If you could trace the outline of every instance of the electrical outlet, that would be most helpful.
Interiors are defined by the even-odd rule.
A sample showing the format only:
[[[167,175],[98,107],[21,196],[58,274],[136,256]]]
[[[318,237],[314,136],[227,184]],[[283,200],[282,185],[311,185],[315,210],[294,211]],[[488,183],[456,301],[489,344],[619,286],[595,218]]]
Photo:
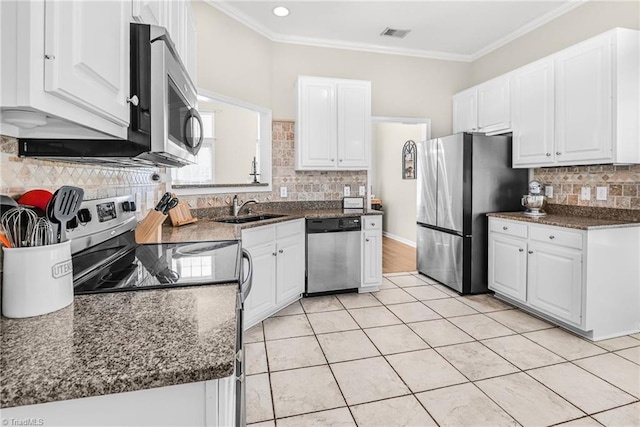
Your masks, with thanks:
[[[153,209],[155,205],[154,200],[154,193],[153,191],[150,191],[146,192],[146,209]]]
[[[140,212],[142,208],[142,194],[138,192],[139,193],[135,193],[135,200],[136,208],[136,212]]]
[[[597,187],[596,190],[596,200],[605,201],[607,200],[607,187]]]
[[[590,187],[582,187],[581,192],[581,200],[583,200],[587,201],[591,199],[591,192]]]
[[[553,198],[553,187],[554,186],[548,185],[544,187],[545,189],[545,196],[548,198]]]
[[[366,187],[364,186],[359,186],[359,196],[365,196],[366,191]]]
[[[344,195],[345,197],[349,197],[351,193],[350,188],[350,186],[346,185],[344,187]]]
[[[287,188],[287,187],[282,186],[284,187],[280,187],[280,197],[284,198],[288,197]]]

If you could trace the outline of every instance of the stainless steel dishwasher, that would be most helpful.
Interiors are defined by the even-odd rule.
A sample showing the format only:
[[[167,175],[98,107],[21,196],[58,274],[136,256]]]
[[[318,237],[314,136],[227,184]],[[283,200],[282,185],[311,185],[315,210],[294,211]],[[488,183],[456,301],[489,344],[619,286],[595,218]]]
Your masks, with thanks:
[[[322,294],[357,288],[361,286],[361,222],[360,217],[354,218],[342,218],[310,219],[306,220],[307,244],[307,272],[306,295]]]

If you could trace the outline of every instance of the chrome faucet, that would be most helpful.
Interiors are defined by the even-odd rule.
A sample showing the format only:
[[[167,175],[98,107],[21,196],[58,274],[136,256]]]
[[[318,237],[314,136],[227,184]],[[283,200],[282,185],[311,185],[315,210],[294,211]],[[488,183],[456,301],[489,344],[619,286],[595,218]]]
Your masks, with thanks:
[[[242,208],[246,205],[250,203],[252,203],[259,204],[258,200],[254,199],[251,199],[246,201],[239,205],[238,202],[238,197],[236,194],[233,199],[233,216],[238,216]]]

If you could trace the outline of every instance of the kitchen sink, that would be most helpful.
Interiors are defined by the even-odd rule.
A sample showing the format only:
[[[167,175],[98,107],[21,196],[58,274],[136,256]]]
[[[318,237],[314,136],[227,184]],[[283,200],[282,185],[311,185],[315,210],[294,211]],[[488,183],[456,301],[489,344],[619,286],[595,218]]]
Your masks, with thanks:
[[[259,215],[246,217],[231,218],[215,220],[217,222],[229,223],[234,224],[239,224],[250,223],[254,222],[282,217],[287,215],[277,214],[263,214]]]

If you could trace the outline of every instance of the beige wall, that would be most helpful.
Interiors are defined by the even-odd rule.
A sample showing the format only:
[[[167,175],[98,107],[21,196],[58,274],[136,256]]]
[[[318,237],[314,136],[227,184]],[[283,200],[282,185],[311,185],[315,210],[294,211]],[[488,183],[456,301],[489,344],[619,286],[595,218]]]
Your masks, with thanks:
[[[472,62],[470,86],[485,81],[568,47],[588,38],[616,27],[622,27],[640,29],[640,1],[590,1],[540,27],[535,30],[524,35],[502,47]]]
[[[385,122],[374,122],[372,136],[373,150],[372,163],[372,178],[373,194],[378,198],[382,199],[384,212],[383,221],[383,231],[403,238],[413,242],[416,242],[416,180],[402,180],[401,156],[402,148],[405,142],[410,139],[418,143],[422,138],[424,125],[415,125]]]

